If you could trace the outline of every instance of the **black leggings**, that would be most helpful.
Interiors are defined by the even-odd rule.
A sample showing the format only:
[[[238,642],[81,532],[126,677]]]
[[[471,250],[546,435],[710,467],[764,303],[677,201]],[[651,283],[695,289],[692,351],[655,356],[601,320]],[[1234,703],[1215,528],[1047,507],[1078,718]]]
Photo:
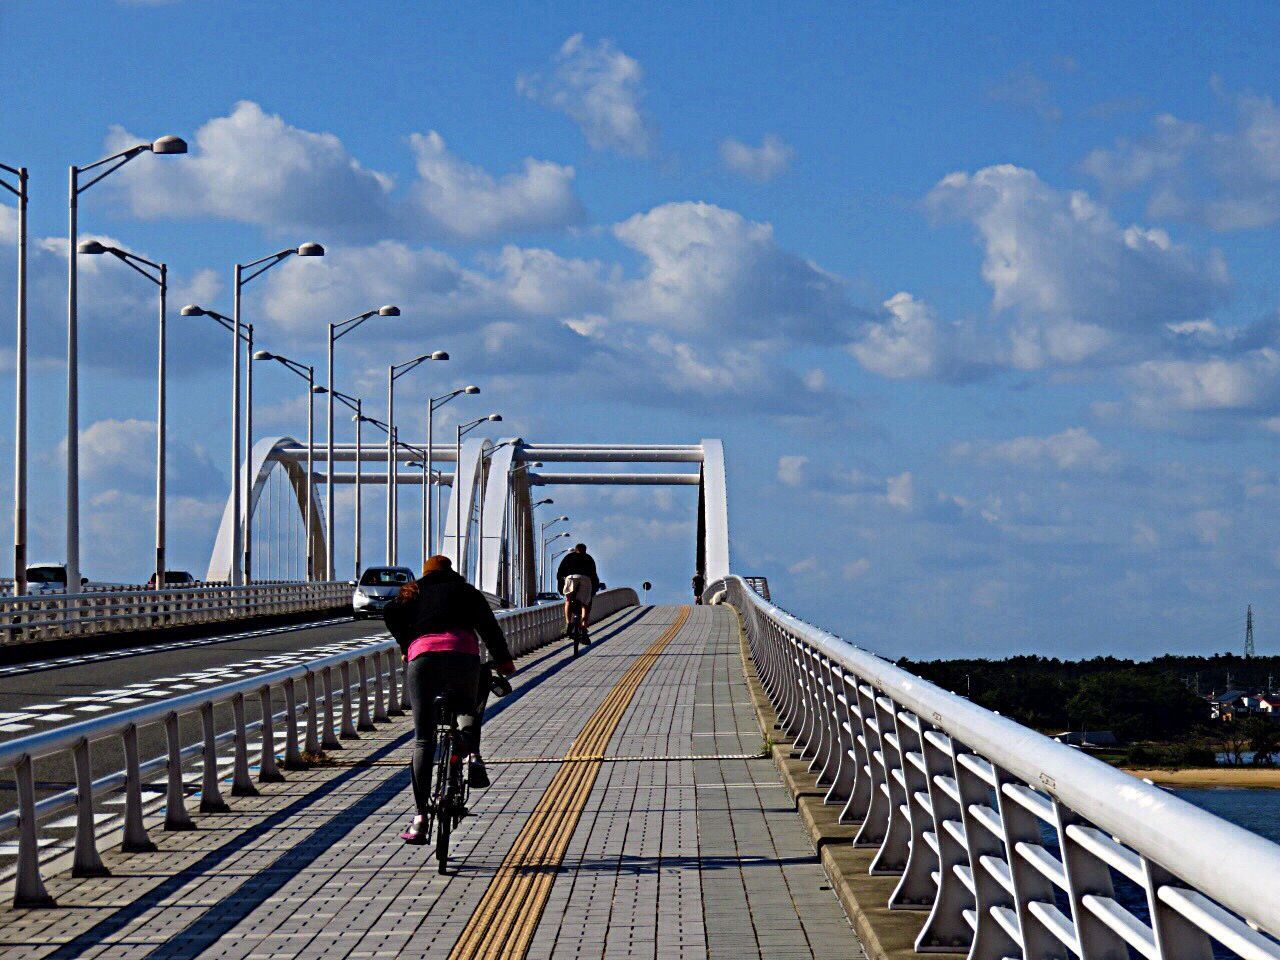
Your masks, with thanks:
[[[412,781],[418,814],[425,815],[430,799],[438,720],[434,707],[436,697],[445,694],[451,707],[460,715],[471,715],[469,752],[479,753],[480,724],[487,697],[487,683],[481,691],[484,676],[478,655],[452,652],[436,652],[418,655],[408,663],[406,682],[414,717],[415,741],[412,757]]]

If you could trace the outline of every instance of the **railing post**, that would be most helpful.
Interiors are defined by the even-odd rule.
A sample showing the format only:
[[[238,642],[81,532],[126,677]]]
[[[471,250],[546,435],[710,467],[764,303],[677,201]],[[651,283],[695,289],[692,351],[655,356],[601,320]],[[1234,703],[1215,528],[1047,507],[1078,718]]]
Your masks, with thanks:
[[[200,712],[203,737],[203,769],[201,799],[199,808],[202,813],[220,813],[229,812],[230,808],[221,796],[217,766],[216,739],[213,704],[210,702],[203,705]]]
[[[285,736],[286,742],[284,768],[288,770],[300,770],[308,768],[299,750],[297,731],[297,711],[295,682],[293,678],[284,679],[283,687],[286,707],[285,712]]]
[[[125,757],[125,808],[122,849],[126,853],[155,852],[157,848],[146,831],[143,816],[137,727],[131,724],[122,733],[123,749]]]
[[[1087,894],[1110,899],[1115,894],[1110,868],[1068,834],[1068,826],[1079,824],[1087,825],[1087,821],[1054,798],[1053,805],[1057,826],[1060,852],[1068,889],[1068,894],[1081,960],[1127,960],[1128,952],[1125,941],[1082,903]]]
[[[164,829],[168,831],[182,831],[195,829],[195,825],[188,814],[185,804],[185,791],[181,769],[182,763],[178,716],[174,711],[166,716],[165,722],[167,746],[167,777],[166,808]]]
[[[326,666],[322,673],[323,707],[322,749],[329,750],[339,750],[344,748],[335,733],[334,726],[332,667]]]
[[[959,948],[972,940],[973,931],[965,920],[964,911],[972,906],[973,898],[956,872],[956,866],[968,868],[969,862],[968,851],[948,824],[962,823],[953,763],[948,747],[950,741],[940,730],[925,730],[921,746],[932,816],[932,843],[938,859],[937,891],[929,917],[915,940],[916,952]]]
[[[350,660],[344,660],[341,665],[340,670],[342,690],[342,717],[340,738],[346,740],[359,739],[354,720],[353,706],[351,696]]]
[[[885,836],[880,849],[870,865],[872,874],[897,874],[905,870],[909,853],[911,825],[905,810],[908,799],[905,783],[905,758],[895,731],[895,716],[897,705],[885,695],[876,693],[872,699],[875,718],[880,732],[880,747],[883,758],[885,778],[889,792],[889,798]]]
[[[316,760],[321,751],[318,727],[318,706],[316,686],[316,677],[313,671],[308,670],[305,677],[305,682],[307,701],[306,708],[307,718],[305,740],[305,755],[308,760]]]
[[[367,656],[360,656],[357,661],[359,680],[359,717],[356,729],[361,732],[369,732],[377,730],[370,717]]]
[[[851,763],[854,777],[849,798],[841,812],[840,822],[845,823],[864,821],[868,814],[873,786],[873,778],[870,772],[874,760],[869,755],[858,690],[859,680],[855,674],[845,674],[843,680],[846,719],[849,727],[850,746],[853,756]]]
[[[923,836],[927,831],[936,833],[928,790],[928,780],[924,769],[923,734],[925,727],[919,718],[897,706],[894,718],[904,783],[905,805],[910,830],[909,851],[903,875],[890,900],[890,906],[911,909],[927,909],[933,904],[937,890],[930,875],[939,867],[937,856]]]
[[[243,694],[237,694],[232,700],[234,731],[234,751],[233,780],[231,790],[233,796],[256,796],[260,793],[253,785],[249,772],[247,734],[245,716],[245,702]]]
[[[883,842],[889,826],[891,814],[890,800],[886,793],[889,774],[884,758],[883,746],[877,721],[874,700],[876,694],[873,688],[859,681],[857,690],[863,737],[867,759],[869,798],[867,809],[860,828],[854,839],[855,846],[866,847],[878,846]]]
[[[101,877],[111,875],[102,862],[97,849],[93,804],[91,754],[88,740],[83,738],[75,746],[73,752],[77,791],[77,805],[75,843],[72,875],[76,877]]]
[[[399,686],[397,679],[401,660],[398,648],[387,651],[388,700],[389,704],[387,712],[389,716],[403,716],[400,700]]]
[[[263,686],[259,692],[262,725],[261,730],[262,738],[258,782],[263,783],[275,783],[284,782],[285,778],[278,766],[275,753],[273,709],[270,686]]]
[[[1143,873],[1154,941],[1160,960],[1211,960],[1213,953],[1213,945],[1209,936],[1158,897],[1159,887],[1179,883],[1173,875],[1144,857],[1143,861]]]
[[[373,721],[378,722],[387,722],[390,718],[387,711],[384,696],[383,665],[383,655],[381,650],[373,652],[374,685],[375,691]]]
[[[40,875],[38,840],[38,825],[36,821],[33,764],[29,757],[23,756],[14,767],[19,807],[19,827],[18,850],[15,881],[14,906],[19,908],[56,906],[55,901],[47,892]]]

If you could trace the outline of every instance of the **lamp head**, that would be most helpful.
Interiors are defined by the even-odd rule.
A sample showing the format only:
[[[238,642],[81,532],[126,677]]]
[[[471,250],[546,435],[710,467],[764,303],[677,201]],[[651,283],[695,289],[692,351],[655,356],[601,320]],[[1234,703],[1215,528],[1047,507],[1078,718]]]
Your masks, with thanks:
[[[193,317],[206,315],[205,310],[199,306],[194,304],[189,304],[181,307],[180,314],[183,316]]]
[[[77,253],[87,255],[99,255],[107,253],[111,249],[96,240],[89,239],[81,241],[77,246]]]
[[[400,316],[401,312],[399,307],[394,305],[385,305],[380,307],[377,312],[379,316],[388,317],[393,317]]]
[[[253,355],[253,360],[271,360],[275,359],[275,355],[265,350],[258,350]]]
[[[561,516],[557,518],[557,520],[562,521],[567,521],[570,519],[567,515],[565,516]]]
[[[503,419],[502,414],[494,413],[489,415],[486,419],[490,422],[501,422]]]
[[[475,385],[469,385],[464,388],[462,392],[469,395],[475,395],[481,392],[479,387]]]
[[[315,394],[320,395],[328,393],[327,387],[317,384],[312,387],[312,392]]]
[[[321,257],[325,256],[325,249],[321,244],[313,242],[308,242],[300,245],[296,250],[296,255],[303,257]]]
[[[150,146],[151,151],[158,155],[180,155],[188,153],[188,146],[185,140],[177,136],[167,135],[153,141]]]
[[[447,351],[435,351],[429,355],[429,359],[434,360],[449,360],[450,357]]]

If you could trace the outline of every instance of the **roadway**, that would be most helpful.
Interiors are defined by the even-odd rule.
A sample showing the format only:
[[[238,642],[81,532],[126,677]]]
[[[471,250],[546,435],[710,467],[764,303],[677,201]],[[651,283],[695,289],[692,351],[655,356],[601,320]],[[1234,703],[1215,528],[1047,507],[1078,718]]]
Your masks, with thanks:
[[[432,847],[406,847],[397,837],[412,807],[406,760],[413,735],[408,718],[396,718],[346,744],[342,752],[248,798],[232,798],[230,813],[196,814],[196,831],[167,833],[149,816],[157,853],[120,854],[115,840],[104,837],[101,848],[112,877],[73,879],[65,871],[45,878],[59,909],[0,911],[0,955],[16,958],[164,958],[240,960],[256,957],[572,957],[859,958],[863,955],[769,756],[745,686],[735,614],[723,607],[627,608],[593,629],[596,642],[575,659],[561,642],[520,658],[513,694],[491,705],[484,738],[493,785],[471,795],[471,812],[455,836],[449,874],[438,876]]]

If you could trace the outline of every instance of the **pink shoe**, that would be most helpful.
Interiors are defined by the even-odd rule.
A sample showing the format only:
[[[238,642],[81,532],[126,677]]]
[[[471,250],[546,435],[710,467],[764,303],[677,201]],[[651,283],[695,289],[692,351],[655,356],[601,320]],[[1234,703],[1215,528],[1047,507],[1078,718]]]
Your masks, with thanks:
[[[400,838],[408,845],[426,845],[428,842],[428,837],[425,822],[422,817],[415,817],[412,828],[400,834]]]

